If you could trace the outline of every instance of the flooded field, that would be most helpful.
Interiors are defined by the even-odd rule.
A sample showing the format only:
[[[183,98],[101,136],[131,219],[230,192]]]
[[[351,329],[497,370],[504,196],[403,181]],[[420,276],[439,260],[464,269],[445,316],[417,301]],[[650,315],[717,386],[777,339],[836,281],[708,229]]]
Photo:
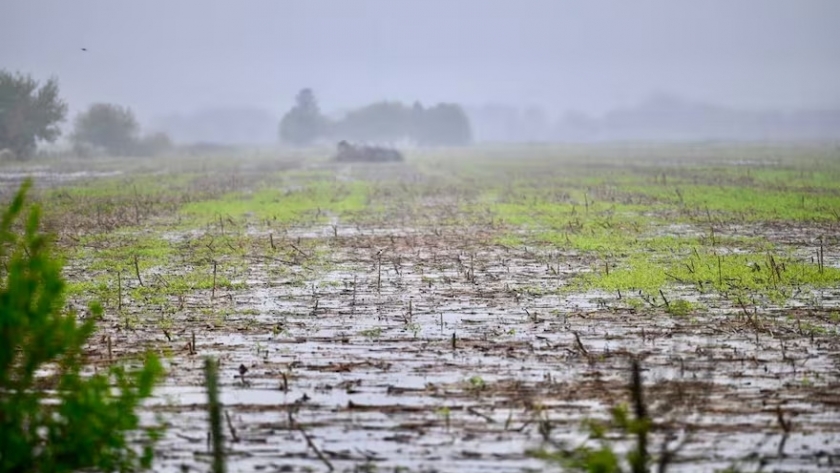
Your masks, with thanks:
[[[96,164],[96,173],[50,178],[49,166],[35,171],[49,182],[37,195],[65,258],[71,305],[85,317],[88,302],[101,300],[106,312],[88,356],[98,366],[153,350],[166,357],[167,378],[145,410],[148,423],[162,422],[168,430],[157,448],[156,471],[207,471],[210,460],[203,361],[207,355],[220,359],[229,471],[325,471],[484,472],[559,471],[588,446],[624,454],[636,440],[616,425],[610,412],[630,403],[630,361],[639,359],[651,424],[648,448],[654,460],[675,471],[811,471],[840,469],[840,153],[832,147],[639,146],[497,148],[407,153],[406,163],[333,164],[319,153],[175,160],[141,165]],[[2,183],[27,172],[18,169],[0,174]],[[65,165],[62,174],[87,172],[83,160],[75,171]],[[606,431],[602,440],[587,439],[599,429]]]

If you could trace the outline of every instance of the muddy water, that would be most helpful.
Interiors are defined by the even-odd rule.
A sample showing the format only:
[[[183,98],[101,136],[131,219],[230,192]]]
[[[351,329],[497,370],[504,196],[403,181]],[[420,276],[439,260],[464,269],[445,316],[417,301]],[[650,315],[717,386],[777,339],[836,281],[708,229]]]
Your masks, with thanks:
[[[642,359],[648,399],[655,423],[654,447],[680,448],[670,469],[681,471],[705,471],[732,466],[753,470],[762,461],[777,471],[806,471],[836,468],[840,463],[840,354],[836,314],[830,307],[766,308],[757,316],[709,295],[684,293],[710,308],[686,317],[669,317],[661,306],[629,310],[612,294],[568,291],[572,276],[590,270],[591,262],[579,254],[505,248],[421,228],[348,230],[296,229],[290,238],[318,247],[324,259],[293,266],[277,262],[254,263],[247,269],[245,290],[191,293],[173,316],[174,326],[165,336],[153,320],[143,320],[126,332],[115,319],[108,330],[119,350],[130,351],[143,344],[169,349],[169,378],[145,410],[149,420],[158,415],[168,426],[156,471],[207,471],[209,459],[202,367],[203,356],[219,357],[222,371],[222,400],[230,420],[227,429],[229,471],[325,471],[328,463],[339,471],[461,471],[465,472],[543,470],[545,463],[525,455],[526,450],[546,446],[542,431],[554,442],[574,447],[586,439],[585,418],[605,419],[611,407],[627,401],[628,364],[632,355]],[[820,292],[825,301],[840,301],[840,287]],[[184,347],[195,334],[195,355]],[[626,449],[630,444],[616,438],[616,449]],[[563,262],[548,270],[545,260]],[[790,431],[784,436],[780,415]]]
[[[46,167],[32,167],[34,168],[23,170],[18,170],[8,169],[0,172],[0,188],[17,187],[22,181],[28,178],[32,179],[40,185],[60,184],[79,180],[111,177],[121,175],[122,171],[86,171],[64,172],[57,172]]]

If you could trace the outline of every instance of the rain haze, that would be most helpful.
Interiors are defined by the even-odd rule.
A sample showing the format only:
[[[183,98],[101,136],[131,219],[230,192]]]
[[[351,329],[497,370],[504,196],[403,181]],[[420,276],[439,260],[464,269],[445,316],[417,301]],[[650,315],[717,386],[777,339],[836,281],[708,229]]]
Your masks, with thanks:
[[[0,62],[4,68],[42,78],[56,76],[73,115],[94,102],[112,102],[131,107],[144,124],[167,124],[226,111],[267,129],[252,138],[268,141],[275,135],[276,121],[292,106],[298,89],[312,87],[324,113],[335,114],[379,100],[459,103],[467,109],[480,138],[504,138],[504,115],[513,112],[519,127],[544,129],[539,139],[558,136],[557,127],[580,117],[591,121],[611,112],[673,102],[679,107],[725,107],[727,111],[798,111],[840,109],[840,3],[833,1],[619,1],[563,2],[551,0],[511,1],[260,1],[238,2],[202,1],[113,1],[7,0],[0,5]]]
[[[24,471],[525,473],[529,472],[840,472],[840,0],[0,0],[0,472]]]

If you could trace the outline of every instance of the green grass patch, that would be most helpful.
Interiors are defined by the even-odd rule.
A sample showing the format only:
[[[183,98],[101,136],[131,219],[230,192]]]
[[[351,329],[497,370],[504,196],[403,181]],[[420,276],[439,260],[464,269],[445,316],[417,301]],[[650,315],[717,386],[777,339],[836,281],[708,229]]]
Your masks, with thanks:
[[[654,296],[662,289],[676,285],[692,288],[700,293],[716,292],[734,301],[743,301],[760,298],[780,305],[802,290],[835,287],[840,283],[840,268],[822,267],[797,260],[791,257],[769,253],[724,253],[708,247],[682,254],[666,254],[662,252],[634,253],[624,259],[612,270],[607,263],[580,277],[574,288],[579,290],[596,289],[613,292],[618,291],[639,291]],[[685,312],[691,308],[677,307],[674,311]]]
[[[317,181],[295,189],[263,188],[253,192],[233,192],[216,199],[188,203],[181,208],[181,213],[193,223],[204,224],[215,222],[220,216],[238,218],[249,216],[257,219],[285,223],[316,222],[328,221],[329,215],[344,216],[365,210],[368,204],[368,184],[361,182],[338,182]]]
[[[707,212],[716,218],[744,221],[840,221],[840,195],[824,192],[765,189],[736,186],[679,185],[681,186],[667,186],[627,187],[625,191],[643,195],[660,203],[670,205],[677,209],[691,210],[697,215],[704,216]]]

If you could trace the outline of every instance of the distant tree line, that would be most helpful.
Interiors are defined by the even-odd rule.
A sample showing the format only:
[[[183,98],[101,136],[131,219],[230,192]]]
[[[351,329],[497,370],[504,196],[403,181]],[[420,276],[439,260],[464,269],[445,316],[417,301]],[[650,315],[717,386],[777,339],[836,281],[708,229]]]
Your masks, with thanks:
[[[133,113],[129,108],[107,103],[97,103],[90,106],[87,110],[76,117],[72,134],[70,138],[75,152],[80,156],[101,155],[105,154],[113,156],[149,156],[161,154],[172,148],[172,143],[168,135],[164,133],[154,133],[141,136],[139,125]]]
[[[35,152],[39,142],[53,143],[61,135],[59,124],[65,121],[68,108],[66,103],[60,98],[57,79],[53,78],[42,84],[27,75],[0,70],[0,159],[13,159],[22,160],[30,158]],[[148,156],[162,153],[173,146],[168,136],[162,133],[141,135],[139,125],[132,111],[128,108],[113,104],[101,103],[94,104],[76,117],[70,138],[74,149],[81,157],[97,154],[106,154],[114,156]]]
[[[785,110],[763,109],[741,109],[694,100],[666,93],[655,93],[635,103],[594,115],[578,111],[568,111],[556,116],[536,105],[523,108],[502,104],[487,104],[466,108],[473,130],[474,141],[488,143],[646,141],[768,141],[772,142],[791,141],[818,141],[837,142],[840,138],[840,108]]]
[[[473,138],[469,119],[460,105],[447,103],[426,107],[417,102],[410,106],[399,102],[381,101],[350,111],[340,119],[331,119],[323,114],[311,89],[303,89],[297,94],[295,106],[285,114],[280,123],[279,132],[282,141],[295,145],[307,145],[322,141],[346,141],[387,143],[410,142],[424,146],[453,146],[469,144]],[[39,143],[54,143],[61,134],[60,124],[67,119],[68,106],[59,95],[58,82],[54,77],[42,84],[27,75],[0,70],[0,159],[26,159],[34,155]],[[142,134],[137,119],[130,108],[110,103],[95,103],[73,119],[69,140],[75,153],[83,157],[98,155],[123,156],[146,156],[164,153],[174,147],[170,138],[166,133]]]
[[[279,134],[282,141],[294,145],[307,145],[326,140],[337,141],[389,142],[390,143],[408,141],[425,146],[455,146],[469,144],[472,140],[472,132],[469,120],[462,107],[456,104],[441,103],[431,107],[425,107],[417,101],[411,107],[400,102],[384,101],[378,102],[350,111],[342,119],[332,120],[322,114],[315,96],[311,89],[303,89],[297,94],[295,106],[285,114],[280,123]]]
[[[634,105],[612,110],[598,117],[590,116],[583,113],[568,113],[558,121],[552,138],[557,141],[611,141],[620,140],[679,141],[739,141],[837,141],[840,137],[840,110],[828,108],[821,110],[744,110],[692,100],[669,94],[657,93]]]

